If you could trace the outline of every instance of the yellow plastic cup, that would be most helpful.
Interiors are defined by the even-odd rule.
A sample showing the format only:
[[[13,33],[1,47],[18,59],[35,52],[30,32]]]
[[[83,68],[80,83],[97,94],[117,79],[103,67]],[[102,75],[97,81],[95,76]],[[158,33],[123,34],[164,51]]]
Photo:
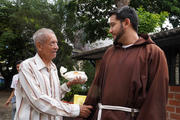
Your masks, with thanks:
[[[83,105],[84,101],[85,103],[86,96],[84,95],[79,95],[75,94],[74,96],[74,100],[73,103],[76,104]]]

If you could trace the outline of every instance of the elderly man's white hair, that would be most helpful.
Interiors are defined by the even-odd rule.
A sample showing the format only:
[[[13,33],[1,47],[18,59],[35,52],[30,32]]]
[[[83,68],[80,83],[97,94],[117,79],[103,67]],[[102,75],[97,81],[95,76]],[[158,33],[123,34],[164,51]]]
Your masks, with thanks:
[[[40,29],[33,34],[33,38],[35,46],[36,46],[36,42],[44,43],[48,38],[49,34],[54,34],[55,36],[55,33],[50,29],[46,28],[42,28]]]

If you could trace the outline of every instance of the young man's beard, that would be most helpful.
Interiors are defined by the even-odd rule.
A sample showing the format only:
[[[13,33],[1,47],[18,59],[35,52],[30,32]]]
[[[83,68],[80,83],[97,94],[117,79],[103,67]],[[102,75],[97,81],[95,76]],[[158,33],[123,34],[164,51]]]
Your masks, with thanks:
[[[114,40],[113,44],[115,45],[122,44],[120,43],[119,42],[120,39],[124,33],[124,29],[122,23],[121,26],[120,30],[118,34]]]

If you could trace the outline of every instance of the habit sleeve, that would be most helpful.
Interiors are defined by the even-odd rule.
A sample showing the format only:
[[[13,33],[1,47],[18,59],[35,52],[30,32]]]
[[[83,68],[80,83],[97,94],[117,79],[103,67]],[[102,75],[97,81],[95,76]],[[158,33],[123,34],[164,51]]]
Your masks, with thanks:
[[[101,92],[102,82],[104,75],[103,77],[104,71],[104,60],[102,59],[101,63],[100,68],[97,72],[96,70],[97,74],[95,74],[95,77],[88,92],[88,94],[84,104],[87,105],[91,105],[93,106],[93,110],[92,108],[91,113],[89,117],[83,120],[93,120],[91,119],[93,118],[95,113],[98,108],[97,104],[99,103],[100,97]],[[74,120],[82,120],[84,119],[82,118],[77,118]]]
[[[137,118],[137,120],[166,120],[166,106],[168,95],[168,79],[169,81],[168,72],[168,68],[165,56],[163,51],[158,48],[159,47],[155,47],[153,48],[152,49],[152,54],[150,55],[148,69],[148,83],[145,90],[146,94],[144,103],[143,103]]]

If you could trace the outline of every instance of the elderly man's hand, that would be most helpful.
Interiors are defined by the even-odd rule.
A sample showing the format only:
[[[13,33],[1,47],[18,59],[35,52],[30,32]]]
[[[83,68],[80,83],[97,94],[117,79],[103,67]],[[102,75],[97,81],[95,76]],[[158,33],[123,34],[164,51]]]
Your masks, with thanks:
[[[91,110],[93,107],[89,105],[81,105],[80,108],[80,113],[79,117],[86,118],[91,114]]]
[[[69,81],[67,82],[67,86],[70,87],[73,85],[79,84],[83,84],[87,81],[84,81],[80,78],[82,77],[78,77],[74,79],[75,80]]]

